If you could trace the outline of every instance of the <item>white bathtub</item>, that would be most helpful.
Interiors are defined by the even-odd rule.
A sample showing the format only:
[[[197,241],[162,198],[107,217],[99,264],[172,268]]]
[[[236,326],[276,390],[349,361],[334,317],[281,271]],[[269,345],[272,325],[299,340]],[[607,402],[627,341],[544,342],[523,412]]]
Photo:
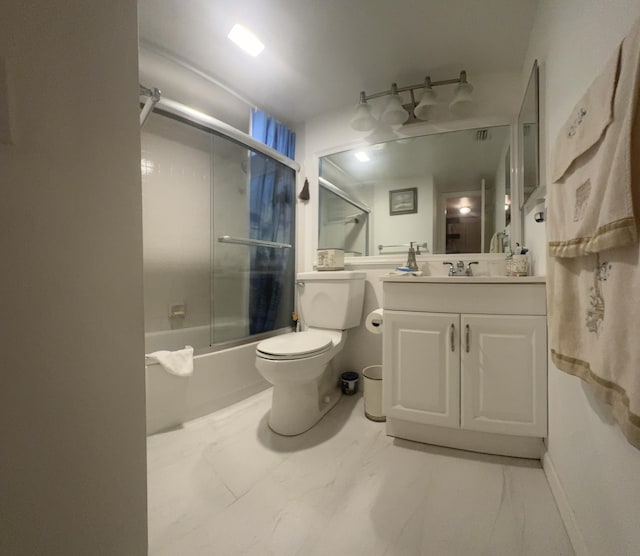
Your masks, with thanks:
[[[194,359],[194,374],[189,377],[180,377],[169,374],[158,364],[146,365],[146,371],[147,435],[178,426],[186,421],[202,416],[241,400],[270,386],[259,374],[255,367],[255,352],[257,341],[248,344],[212,353],[197,355]],[[184,334],[177,334],[167,343],[166,331],[162,345],[160,333],[152,333],[146,337],[147,352],[163,349],[179,349],[190,343]],[[203,333],[192,328],[179,331],[172,330],[167,332],[189,332],[191,340],[197,346],[194,334]],[[209,333],[209,326],[201,327],[206,330],[206,339]]]
[[[146,353],[161,350],[176,350],[184,348],[185,345],[193,345],[196,349],[200,346],[208,346],[210,343],[211,328],[208,324],[194,327],[180,328],[150,332],[145,333],[145,349]],[[231,339],[246,337],[248,335],[249,325],[248,321],[241,319],[217,319],[214,327],[216,343],[219,343]]]

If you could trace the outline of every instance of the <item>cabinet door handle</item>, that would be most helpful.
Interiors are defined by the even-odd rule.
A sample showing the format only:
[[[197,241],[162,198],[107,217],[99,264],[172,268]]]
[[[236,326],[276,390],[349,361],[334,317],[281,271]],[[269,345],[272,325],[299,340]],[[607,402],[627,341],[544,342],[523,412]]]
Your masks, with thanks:
[[[455,352],[455,325],[452,323],[450,327],[450,346],[451,352]]]
[[[466,352],[469,353],[470,349],[470,327],[468,323],[466,326]]]

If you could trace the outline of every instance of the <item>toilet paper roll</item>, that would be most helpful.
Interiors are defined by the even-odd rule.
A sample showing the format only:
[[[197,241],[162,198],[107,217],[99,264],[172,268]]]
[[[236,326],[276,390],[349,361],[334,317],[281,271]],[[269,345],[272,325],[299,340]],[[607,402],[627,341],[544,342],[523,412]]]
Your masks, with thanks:
[[[368,314],[365,321],[365,326],[368,331],[374,334],[381,334],[383,326],[383,308],[378,308]]]

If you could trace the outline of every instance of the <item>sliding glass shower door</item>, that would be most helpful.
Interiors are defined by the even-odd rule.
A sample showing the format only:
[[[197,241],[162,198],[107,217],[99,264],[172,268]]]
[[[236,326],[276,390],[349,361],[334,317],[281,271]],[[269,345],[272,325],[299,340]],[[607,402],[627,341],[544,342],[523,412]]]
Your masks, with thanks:
[[[142,132],[143,216],[146,351],[179,349],[189,344],[201,352],[242,343],[290,326],[294,302],[295,170],[246,146],[175,116],[154,112]]]
[[[222,137],[213,137],[213,181],[212,258],[213,262],[212,287],[213,343],[217,344],[265,333],[290,326],[293,308],[295,215],[295,172],[277,161]]]

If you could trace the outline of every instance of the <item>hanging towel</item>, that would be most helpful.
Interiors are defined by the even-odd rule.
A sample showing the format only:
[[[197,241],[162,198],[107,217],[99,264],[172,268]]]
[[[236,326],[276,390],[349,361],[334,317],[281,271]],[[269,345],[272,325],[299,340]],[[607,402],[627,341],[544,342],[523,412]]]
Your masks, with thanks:
[[[183,349],[175,351],[160,350],[146,355],[146,357],[149,361],[158,363],[162,366],[164,370],[171,374],[178,376],[189,376],[193,374],[193,354],[194,350],[192,346],[187,346]]]
[[[504,233],[500,232],[495,232],[492,237],[490,242],[490,246],[489,253],[500,253],[504,252],[503,243]]]
[[[628,441],[640,450],[640,343],[637,339],[637,308],[640,304],[640,243],[637,238],[637,226],[640,215],[640,157],[631,153],[640,146],[640,112],[638,108],[638,94],[640,59],[640,21],[638,21],[587,93],[576,106],[569,121],[562,129],[556,145],[556,160],[552,165],[553,182],[549,188],[547,290],[549,329],[549,344],[552,360],[558,369],[581,378],[604,400],[612,406],[612,413]],[[612,77],[614,78],[613,105],[609,110]],[[568,145],[575,137],[576,147]]]
[[[585,381],[598,396],[611,406],[613,415],[628,441],[640,450],[640,345],[637,338],[638,322],[637,309],[640,305],[640,252],[637,244],[631,247],[612,249],[603,254],[571,258],[556,258],[547,270],[549,337],[551,357],[556,367]]]
[[[638,23],[616,51],[601,73],[578,102],[567,121],[561,129],[555,144],[551,173],[553,185],[549,190],[548,237],[549,253],[556,257],[575,257],[635,243],[637,234],[632,194],[632,143],[639,130],[634,117],[640,83]]]

